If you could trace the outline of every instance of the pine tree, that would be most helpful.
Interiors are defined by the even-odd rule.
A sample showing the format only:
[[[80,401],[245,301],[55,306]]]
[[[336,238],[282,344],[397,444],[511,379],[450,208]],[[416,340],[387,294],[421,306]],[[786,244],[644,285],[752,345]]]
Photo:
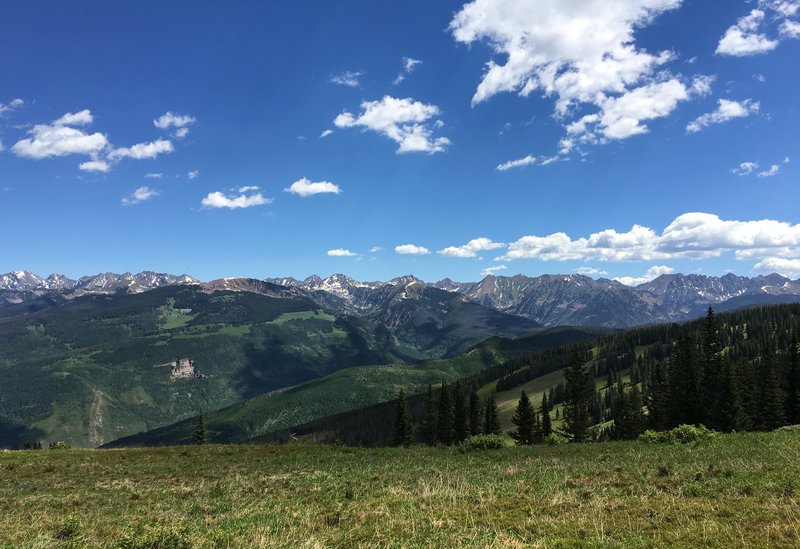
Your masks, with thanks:
[[[619,440],[632,440],[637,438],[645,429],[645,420],[643,412],[643,404],[640,392],[637,385],[632,385],[630,390],[626,391],[621,388],[619,392],[617,414],[614,419],[614,427],[613,431],[614,437]]]
[[[700,389],[703,405],[698,421],[714,428],[719,428],[718,421],[720,414],[720,406],[723,404],[720,399],[719,377],[723,366],[722,361],[720,337],[713,309],[709,306],[704,323],[702,346],[703,354],[703,370],[701,375],[702,383]]]
[[[425,410],[420,429],[420,432],[423,442],[429,446],[435,446],[437,442],[438,416],[437,411],[437,405],[433,392],[432,385],[429,384]]]
[[[669,428],[671,415],[669,394],[669,385],[667,377],[667,368],[660,364],[651,369],[648,385],[648,392],[646,400],[648,411],[648,421],[650,428],[657,430],[665,430]]]
[[[591,377],[585,370],[583,357],[576,353],[573,357],[570,366],[563,371],[566,383],[565,389],[564,416],[564,433],[572,442],[583,442],[587,440],[590,423],[589,409],[594,395],[594,387]]]
[[[485,434],[500,434],[500,429],[498,413],[496,402],[494,393],[487,398],[484,410],[485,413],[483,430]]]
[[[469,430],[471,435],[478,435],[482,433],[481,418],[481,402],[477,392],[473,391],[470,395],[469,404]]]
[[[718,398],[713,421],[709,423],[719,430],[726,432],[741,430],[747,425],[747,419],[740,400],[737,380],[732,365],[727,361],[723,361],[717,382]]]
[[[541,426],[542,436],[545,437],[549,436],[552,432],[552,425],[549,411],[550,407],[548,402],[546,393],[543,393],[542,397],[541,412],[542,421],[541,422]]]
[[[452,390],[453,410],[453,431],[454,435],[453,442],[457,444],[463,442],[468,436],[469,421],[467,408],[463,392],[459,383],[455,383]]]
[[[785,423],[785,396],[781,388],[777,365],[774,354],[768,348],[761,359],[758,370],[756,397],[756,415],[754,423],[754,427],[759,430],[773,430]]]
[[[204,418],[203,410],[200,410],[196,423],[196,427],[193,436],[193,442],[198,445],[208,444],[208,436]]]
[[[438,411],[437,439],[439,443],[450,446],[452,444],[454,435],[453,414],[453,409],[450,397],[450,390],[446,383],[442,383],[440,391]]]
[[[395,446],[410,447],[413,441],[413,426],[404,392],[401,388],[398,395],[398,400],[395,424],[394,440],[393,441]]]
[[[519,399],[515,413],[511,420],[517,428],[507,433],[514,439],[517,445],[530,445],[534,443],[535,433],[535,421],[536,423],[535,411],[525,391],[523,390]]]
[[[792,339],[789,354],[789,362],[787,376],[787,395],[786,418],[789,424],[793,425],[800,423],[800,348],[798,348],[798,342],[796,334]]]
[[[669,371],[668,375],[670,411],[670,426],[675,426],[681,424],[700,424],[702,417],[703,403],[700,389],[702,370],[697,354],[695,340],[689,336],[685,335],[678,339],[675,345],[669,361]]]

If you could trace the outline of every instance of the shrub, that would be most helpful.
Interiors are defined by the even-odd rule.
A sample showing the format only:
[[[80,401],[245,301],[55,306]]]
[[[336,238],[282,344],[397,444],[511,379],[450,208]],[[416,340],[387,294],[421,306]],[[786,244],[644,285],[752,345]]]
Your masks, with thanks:
[[[778,432],[793,432],[800,433],[800,424],[796,425],[789,425],[783,426],[775,430]]]
[[[554,432],[547,435],[549,436],[544,437],[543,442],[549,445],[557,445],[564,444],[568,443],[568,439]]]
[[[493,434],[487,435],[476,435],[468,437],[463,444],[469,449],[473,450],[500,449],[506,446],[505,440],[502,436]]]
[[[50,443],[49,448],[51,450],[60,450],[71,449],[71,445],[68,443],[64,441],[56,441],[58,442],[54,442]]]
[[[713,431],[702,425],[691,425],[683,424],[667,431],[658,431],[646,430],[639,438],[640,442],[651,443],[686,443],[713,438],[717,434]]]

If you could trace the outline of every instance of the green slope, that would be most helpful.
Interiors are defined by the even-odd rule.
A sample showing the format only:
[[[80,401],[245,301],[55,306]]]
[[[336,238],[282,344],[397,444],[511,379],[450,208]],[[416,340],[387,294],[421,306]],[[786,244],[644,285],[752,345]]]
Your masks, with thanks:
[[[421,393],[431,384],[453,381],[498,364],[512,357],[598,334],[597,330],[580,328],[570,329],[557,328],[543,331],[515,340],[493,338],[454,358],[422,361],[410,364],[393,364],[346,368],[325,377],[279,393],[259,396],[207,415],[206,420],[211,439],[216,442],[240,442],[253,439],[323,418],[392,400],[402,387],[408,394]],[[195,424],[193,417],[169,426],[114,441],[109,446],[176,444],[190,441]]]

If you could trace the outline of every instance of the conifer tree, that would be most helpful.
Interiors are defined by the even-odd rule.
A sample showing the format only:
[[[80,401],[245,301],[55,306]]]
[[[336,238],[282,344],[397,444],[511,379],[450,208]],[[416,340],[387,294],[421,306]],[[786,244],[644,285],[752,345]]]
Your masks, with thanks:
[[[703,405],[700,416],[697,420],[714,428],[719,428],[718,421],[720,414],[719,408],[722,404],[719,392],[719,376],[722,369],[722,361],[720,337],[713,308],[709,307],[704,321],[702,345],[703,355],[703,370],[701,376],[702,382],[700,388]]]
[[[410,447],[413,441],[413,426],[405,396],[404,392],[401,388],[398,395],[398,400],[395,424],[394,441],[394,446]]]
[[[585,371],[583,357],[576,353],[573,357],[570,366],[563,371],[566,383],[565,388],[564,415],[564,433],[572,442],[583,442],[587,440],[590,423],[589,409],[594,395],[594,387],[590,375]]]
[[[763,355],[759,364],[756,397],[756,416],[754,420],[754,427],[759,430],[773,430],[785,423],[785,396],[781,388],[777,365],[773,352],[768,348]]]
[[[485,411],[483,430],[485,434],[500,434],[500,427],[497,407],[494,393],[487,398],[484,410]]]
[[[421,436],[424,443],[429,446],[435,446],[437,442],[437,437],[438,423],[437,404],[433,392],[432,385],[429,384],[427,397],[425,406],[425,410],[420,429]]]
[[[669,387],[670,415],[670,426],[675,426],[681,424],[700,424],[702,417],[703,403],[700,390],[702,372],[694,340],[691,336],[685,335],[679,338],[675,345],[669,361],[669,371],[668,375]]]
[[[542,419],[541,424],[542,437],[548,437],[552,432],[552,425],[549,411],[550,409],[546,393],[543,393],[542,398],[541,411],[541,415]]]
[[[202,409],[201,409],[197,418],[195,430],[193,434],[193,442],[198,445],[208,444],[208,436],[203,413]]]
[[[651,369],[648,385],[648,392],[646,400],[648,411],[648,422],[651,429],[658,430],[665,430],[669,428],[670,424],[670,417],[671,413],[669,395],[669,384],[667,378],[667,370],[665,366],[660,364]]]
[[[534,443],[535,433],[535,421],[536,423],[535,411],[525,391],[523,389],[515,411],[515,413],[511,420],[517,428],[508,432],[509,436],[514,439],[517,445],[530,445]]]
[[[470,395],[469,404],[469,430],[471,435],[476,435],[481,434],[482,430],[481,419],[481,402],[477,392],[473,391]]]
[[[637,438],[645,429],[645,420],[643,412],[643,404],[640,392],[637,385],[632,385],[629,391],[620,388],[618,399],[619,401],[617,409],[617,414],[614,418],[614,426],[613,433],[615,439],[622,440],[632,440]]]
[[[468,412],[463,392],[459,383],[455,383],[452,389],[453,411],[453,431],[454,435],[453,442],[457,444],[462,442],[467,438],[468,434],[469,423]]]
[[[732,365],[727,361],[723,361],[717,382],[718,397],[713,419],[710,423],[714,428],[726,432],[737,431],[745,428],[747,424],[747,420],[739,395],[737,380]]]
[[[792,339],[789,354],[789,362],[787,376],[787,395],[786,418],[789,424],[793,425],[800,423],[800,348],[798,348],[798,342],[796,334]]]
[[[451,402],[451,398],[450,390],[446,383],[442,383],[440,390],[438,413],[437,438],[438,442],[444,445],[452,445],[454,435],[453,414],[453,408]]]

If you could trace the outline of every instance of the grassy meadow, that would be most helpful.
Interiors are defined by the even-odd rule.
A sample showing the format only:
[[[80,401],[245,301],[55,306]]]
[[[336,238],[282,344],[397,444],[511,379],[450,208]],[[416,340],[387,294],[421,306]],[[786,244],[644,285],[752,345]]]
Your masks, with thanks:
[[[800,432],[732,434],[684,445],[629,442],[468,451],[451,448],[371,449],[313,446],[220,445],[109,450],[49,450],[0,453],[0,547],[113,547],[136,548],[227,547],[485,547],[797,547],[800,543]]]

